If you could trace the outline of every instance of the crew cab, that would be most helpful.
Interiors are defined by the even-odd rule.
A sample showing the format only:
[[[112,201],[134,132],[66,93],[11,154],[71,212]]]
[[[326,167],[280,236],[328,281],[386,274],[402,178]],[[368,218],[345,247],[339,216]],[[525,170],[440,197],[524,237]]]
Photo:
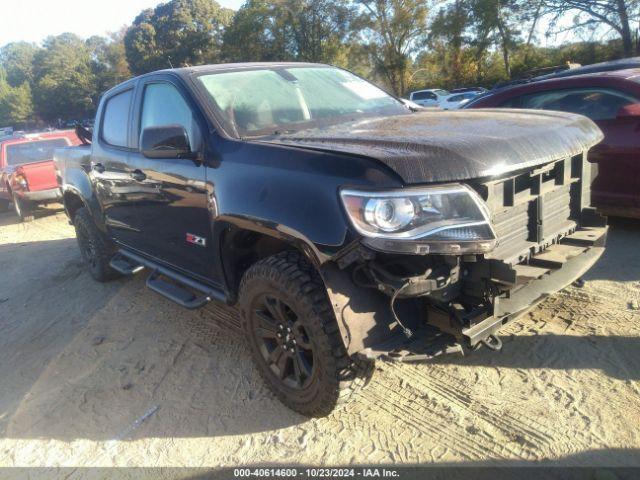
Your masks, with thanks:
[[[57,131],[52,132],[18,135],[7,137],[0,139],[0,210],[7,210],[12,202],[16,214],[23,221],[33,220],[33,210],[37,205],[61,201],[61,192],[57,182],[53,159],[53,152],[55,148],[67,146],[78,145],[80,141],[73,131]]]
[[[252,358],[267,384],[287,406],[308,416],[327,415],[370,377],[372,360],[423,361],[447,353],[500,348],[499,329],[542,299],[578,279],[603,253],[607,231],[606,220],[590,207],[590,148],[602,139],[602,134],[589,118],[568,113],[502,110],[437,112],[413,111],[381,89],[342,69],[305,62],[213,65],[158,71],[128,81],[105,93],[98,109],[91,145],[57,150],[55,154],[66,213],[74,224],[80,250],[91,274],[98,282],[147,270],[149,288],[190,310],[214,301],[236,307]]]

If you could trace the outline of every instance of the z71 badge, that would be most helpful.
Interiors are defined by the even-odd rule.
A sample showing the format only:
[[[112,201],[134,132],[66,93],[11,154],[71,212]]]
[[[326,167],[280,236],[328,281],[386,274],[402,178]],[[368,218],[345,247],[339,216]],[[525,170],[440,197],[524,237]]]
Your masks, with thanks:
[[[190,233],[186,233],[186,241],[189,243],[204,247],[205,245],[206,247],[206,238],[195,235]]]

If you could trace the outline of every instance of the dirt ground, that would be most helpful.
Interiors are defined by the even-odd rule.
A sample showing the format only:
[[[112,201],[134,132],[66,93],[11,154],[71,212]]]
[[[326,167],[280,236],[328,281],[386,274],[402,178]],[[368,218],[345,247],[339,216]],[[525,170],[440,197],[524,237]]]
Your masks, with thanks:
[[[565,465],[640,466],[640,222],[616,221],[611,230],[608,251],[588,275],[584,289],[572,287],[550,298],[503,332],[503,352],[480,351],[464,358],[449,356],[428,364],[411,365],[380,363],[370,385],[345,409],[326,418],[309,420],[283,407],[263,385],[251,363],[242,339],[234,332],[234,314],[215,308],[191,312],[183,310],[144,287],[144,275],[99,285],[83,270],[73,231],[62,213],[49,213],[23,225],[11,214],[0,215],[0,466],[171,466],[212,467],[269,463],[343,465],[355,463],[488,465],[547,462]]]

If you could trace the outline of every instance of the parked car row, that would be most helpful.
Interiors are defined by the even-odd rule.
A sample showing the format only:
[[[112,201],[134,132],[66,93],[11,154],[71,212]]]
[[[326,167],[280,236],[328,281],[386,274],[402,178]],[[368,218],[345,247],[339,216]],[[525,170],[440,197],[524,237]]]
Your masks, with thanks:
[[[73,130],[17,135],[11,135],[0,138],[0,211],[6,211],[12,202],[15,212],[22,221],[30,221],[33,217],[33,210],[38,205],[61,201],[61,194],[56,177],[53,160],[53,153],[56,148],[78,145],[80,141]]]
[[[487,91],[487,90],[481,87],[470,87],[468,88],[460,88],[449,91],[442,89],[430,89],[414,91],[409,94],[409,100],[422,107],[437,107],[446,110],[452,110],[460,108],[475,97]]]

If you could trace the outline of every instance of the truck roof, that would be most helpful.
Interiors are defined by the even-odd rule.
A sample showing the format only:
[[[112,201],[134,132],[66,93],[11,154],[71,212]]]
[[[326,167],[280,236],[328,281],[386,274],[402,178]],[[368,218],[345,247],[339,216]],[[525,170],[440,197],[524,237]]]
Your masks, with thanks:
[[[159,70],[147,73],[130,79],[117,85],[104,93],[108,93],[114,90],[119,89],[123,86],[149,76],[161,73],[175,75],[179,77],[186,78],[196,74],[220,72],[229,71],[260,68],[289,67],[331,67],[331,65],[319,63],[305,62],[245,62],[243,63],[227,63],[213,64],[185,67]]]

